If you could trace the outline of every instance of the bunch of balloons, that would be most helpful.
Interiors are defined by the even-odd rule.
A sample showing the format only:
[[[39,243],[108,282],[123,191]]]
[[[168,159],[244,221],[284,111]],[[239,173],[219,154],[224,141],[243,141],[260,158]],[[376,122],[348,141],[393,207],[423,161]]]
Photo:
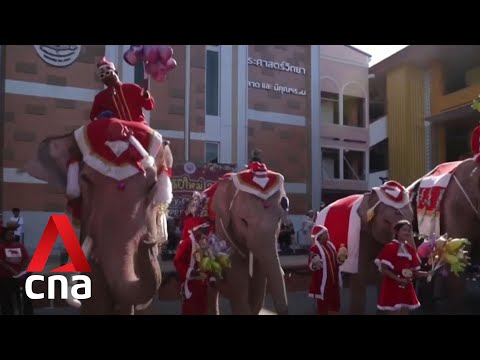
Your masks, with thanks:
[[[145,72],[153,79],[160,82],[165,80],[168,73],[177,67],[177,63],[173,57],[173,49],[167,45],[132,45],[124,54],[124,59],[129,65],[134,66],[139,62],[143,62],[144,64]]]
[[[438,237],[434,234],[428,238],[418,247],[417,252],[420,258],[428,258],[433,271],[448,265],[448,270],[456,275],[465,271],[466,266],[470,265],[470,259],[467,248],[470,243],[466,238],[449,238],[447,234]],[[443,272],[444,276],[449,273]]]

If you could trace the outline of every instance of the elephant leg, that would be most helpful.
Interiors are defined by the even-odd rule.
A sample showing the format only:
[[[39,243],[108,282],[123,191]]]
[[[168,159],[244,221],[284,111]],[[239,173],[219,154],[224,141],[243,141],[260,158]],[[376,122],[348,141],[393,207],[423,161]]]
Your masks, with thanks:
[[[264,304],[266,290],[267,280],[266,276],[261,270],[259,265],[256,260],[254,264],[253,276],[250,280],[249,295],[249,302],[252,314],[257,315],[259,314]]]
[[[251,315],[251,310],[249,302],[249,280],[248,261],[244,260],[237,254],[232,254],[231,260],[232,264],[231,267],[225,275],[228,286],[229,299],[231,305],[232,315]]]
[[[109,315],[113,313],[114,309],[114,305],[105,277],[98,264],[94,262],[90,264],[92,271],[89,275],[92,287],[91,298],[87,300],[82,300],[81,311],[81,315]]]
[[[365,279],[365,277],[360,274],[351,274],[349,284],[350,291],[350,295],[349,314],[354,315],[362,315],[365,313],[367,289],[367,285]]]

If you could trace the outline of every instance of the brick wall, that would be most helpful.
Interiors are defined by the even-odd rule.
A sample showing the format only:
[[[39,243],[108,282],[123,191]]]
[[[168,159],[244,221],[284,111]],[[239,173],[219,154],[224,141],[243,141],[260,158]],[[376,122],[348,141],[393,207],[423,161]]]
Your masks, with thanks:
[[[150,81],[150,90],[152,95],[156,101],[156,107],[151,113],[150,124],[153,128],[158,129],[184,131],[185,99],[185,45],[173,45],[174,57],[178,64],[177,68],[168,75],[168,81],[159,83],[155,81]],[[174,153],[177,158],[181,153]]]
[[[26,81],[52,85],[67,86],[95,89],[100,89],[104,86],[95,74],[95,64],[105,55],[105,45],[82,45],[80,54],[74,63],[65,68],[52,66],[43,61],[36,51],[33,45],[8,45],[6,48],[7,57],[6,66],[6,79],[13,80]]]

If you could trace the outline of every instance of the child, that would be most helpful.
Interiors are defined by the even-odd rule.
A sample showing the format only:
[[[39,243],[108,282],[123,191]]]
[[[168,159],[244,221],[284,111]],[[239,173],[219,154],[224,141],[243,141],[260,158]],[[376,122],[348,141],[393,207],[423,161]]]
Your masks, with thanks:
[[[414,287],[412,283],[413,278],[421,276],[426,277],[430,273],[419,271],[421,262],[413,245],[412,226],[407,220],[401,220],[393,227],[394,235],[394,239],[383,248],[375,262],[383,276],[377,307],[380,310],[386,311],[390,314],[395,315],[407,315],[409,311],[420,307],[420,303],[416,295]]]
[[[210,232],[212,227],[208,220],[207,221],[200,218],[193,218],[197,221],[195,225],[192,221],[189,225],[191,228],[185,229],[183,237],[178,247],[174,260],[174,265],[182,283],[182,315],[208,315],[208,287],[207,274],[200,272],[198,261],[195,256],[201,243],[205,240]]]
[[[345,258],[343,256],[339,257],[334,244],[330,240],[328,229],[321,225],[315,225],[312,229],[311,236],[314,243],[311,247],[308,265],[312,272],[312,276],[309,291],[309,296],[317,300],[317,311],[319,315],[325,315],[338,313],[340,309],[340,290],[342,286],[342,281],[339,269],[340,265],[344,262]]]

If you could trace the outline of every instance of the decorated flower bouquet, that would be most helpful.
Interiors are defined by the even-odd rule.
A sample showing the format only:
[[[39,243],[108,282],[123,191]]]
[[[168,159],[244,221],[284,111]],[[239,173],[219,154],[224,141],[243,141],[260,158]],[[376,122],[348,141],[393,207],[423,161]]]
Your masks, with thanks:
[[[211,233],[207,239],[202,239],[199,244],[199,247],[195,255],[195,258],[199,265],[200,271],[207,273],[213,273],[214,276],[222,280],[224,269],[231,267],[231,264],[229,254],[230,250],[225,241],[218,238],[215,234]]]

